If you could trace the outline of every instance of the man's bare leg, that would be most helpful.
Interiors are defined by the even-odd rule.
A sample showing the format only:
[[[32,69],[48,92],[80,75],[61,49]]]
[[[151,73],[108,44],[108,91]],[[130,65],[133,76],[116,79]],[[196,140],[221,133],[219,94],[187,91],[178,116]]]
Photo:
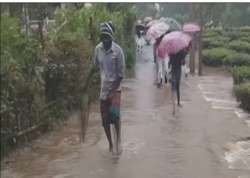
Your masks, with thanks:
[[[113,146],[111,135],[110,124],[107,124],[104,126],[104,130],[108,140],[109,144],[109,151],[112,152]]]

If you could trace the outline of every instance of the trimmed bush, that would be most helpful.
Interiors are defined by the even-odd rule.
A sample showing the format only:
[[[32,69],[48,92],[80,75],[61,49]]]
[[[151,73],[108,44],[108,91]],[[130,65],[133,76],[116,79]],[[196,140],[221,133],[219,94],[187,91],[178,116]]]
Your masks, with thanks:
[[[242,52],[250,53],[250,43],[245,42],[245,41],[236,40],[231,42],[228,44],[228,46],[229,48],[237,51]]]
[[[243,36],[245,37],[241,37],[240,40],[245,42],[250,43],[250,36]]]
[[[235,95],[237,99],[240,103],[240,106],[244,109],[248,111],[250,111],[250,84],[248,81],[247,83],[243,83],[234,87],[234,89]]]
[[[241,66],[245,65],[250,66],[250,55],[244,53],[240,53],[234,52],[236,53],[232,53],[232,54],[225,57],[223,63],[225,64],[223,65],[234,66]]]
[[[240,84],[244,82],[250,82],[250,67],[244,66],[240,67],[236,67],[232,70],[233,80],[235,84]]]
[[[206,30],[204,34],[203,32],[203,38],[212,37],[218,36],[222,35],[222,30],[220,29],[213,29],[209,30]]]
[[[245,27],[241,27],[239,28],[241,32],[246,32],[250,33],[250,26],[243,26]]]
[[[229,42],[230,38],[221,36],[213,36],[215,37],[203,38],[203,44],[204,48],[215,48],[223,46]]]
[[[227,31],[229,32],[225,32],[222,34],[230,39],[230,42],[231,40],[235,40],[239,39],[239,36],[240,32],[238,31]]]
[[[203,50],[202,54],[203,56],[203,60],[204,64],[212,66],[219,66],[223,64],[224,60],[224,58],[228,56],[233,54],[234,52],[228,49],[224,48],[215,48],[211,49]]]

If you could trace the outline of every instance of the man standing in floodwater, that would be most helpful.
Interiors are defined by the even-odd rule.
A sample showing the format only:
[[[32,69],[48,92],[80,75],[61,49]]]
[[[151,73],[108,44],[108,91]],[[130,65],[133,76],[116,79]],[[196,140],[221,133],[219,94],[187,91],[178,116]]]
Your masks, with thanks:
[[[124,76],[125,60],[123,51],[121,47],[113,41],[114,37],[113,37],[115,29],[112,22],[106,22],[101,24],[100,31],[100,38],[101,42],[96,46],[95,51],[95,65],[99,68],[100,72],[101,80],[100,103],[100,107],[103,127],[108,140],[109,146],[109,151],[114,152],[112,139],[111,135],[110,124],[114,124],[117,135],[116,146],[116,151],[119,155],[121,152],[121,129],[120,112],[121,90],[121,83]]]

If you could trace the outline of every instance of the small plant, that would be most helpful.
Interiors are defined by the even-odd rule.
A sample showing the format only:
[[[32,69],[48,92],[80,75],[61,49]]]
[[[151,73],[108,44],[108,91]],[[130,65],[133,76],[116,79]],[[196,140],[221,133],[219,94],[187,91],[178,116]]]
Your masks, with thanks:
[[[250,82],[250,67],[244,66],[240,67],[237,67],[233,68],[232,72],[233,76],[234,83],[236,84],[240,84],[246,82]]]
[[[243,83],[234,87],[235,95],[237,99],[240,103],[240,106],[244,109],[248,111],[250,111],[250,83],[248,82],[244,83]]]

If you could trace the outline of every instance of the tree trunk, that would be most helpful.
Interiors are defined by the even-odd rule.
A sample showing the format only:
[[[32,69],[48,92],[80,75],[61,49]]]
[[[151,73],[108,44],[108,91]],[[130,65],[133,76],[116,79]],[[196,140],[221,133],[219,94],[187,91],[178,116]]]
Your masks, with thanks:
[[[190,43],[192,43],[191,47],[190,56],[190,65],[189,63],[190,67],[189,65],[190,69],[190,73],[193,74],[195,73],[195,43],[193,39],[192,42]]]
[[[199,24],[201,30],[198,37],[198,61],[199,59],[198,68],[198,75],[201,76],[202,74],[202,47],[203,47],[202,43],[202,39],[203,23],[202,9],[202,5],[200,4],[199,3],[198,12],[198,18],[199,16],[198,20]]]
[[[191,74],[195,74],[195,56],[196,56],[195,54],[196,50],[195,45],[196,47],[196,39],[195,37],[192,41],[191,51],[190,58],[190,72]],[[194,22],[196,22],[197,16],[197,5],[199,4],[193,3],[191,5],[192,14],[192,18]]]

